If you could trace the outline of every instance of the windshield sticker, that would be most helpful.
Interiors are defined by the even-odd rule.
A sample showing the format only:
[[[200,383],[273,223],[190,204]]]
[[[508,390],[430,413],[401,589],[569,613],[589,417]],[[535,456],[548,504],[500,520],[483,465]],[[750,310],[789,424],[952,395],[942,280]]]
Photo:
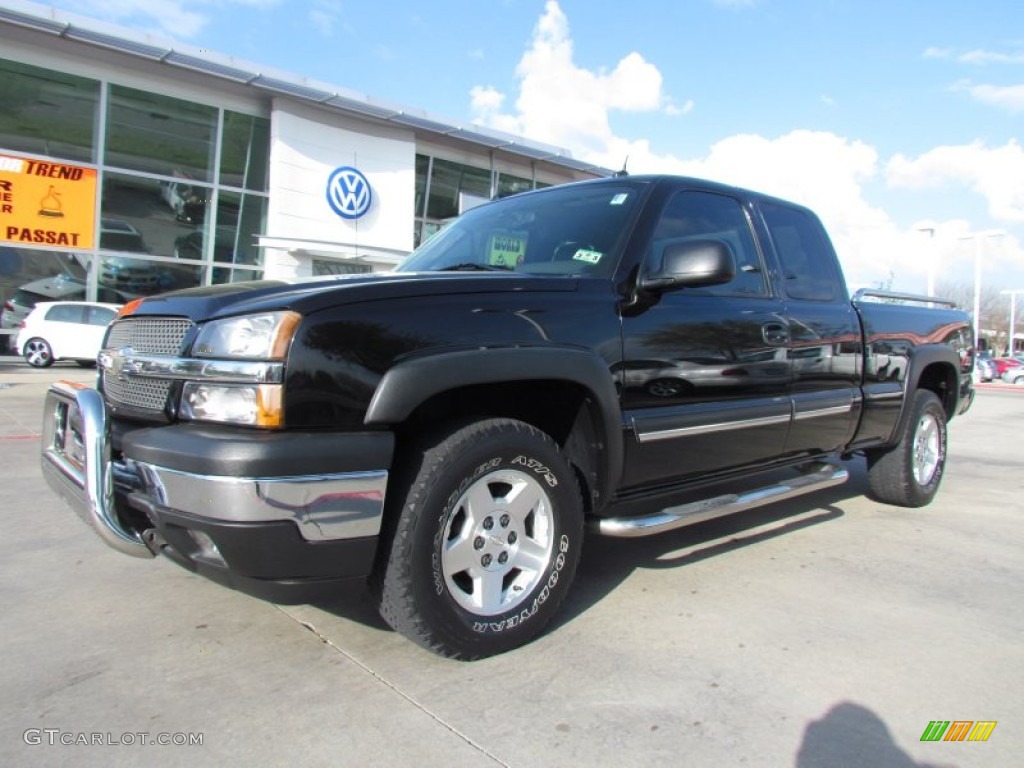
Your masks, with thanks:
[[[618,193],[611,199],[610,204],[613,205],[621,205],[627,201],[628,197],[628,193]]]
[[[502,233],[492,235],[489,241],[487,252],[487,263],[492,266],[505,267],[513,269],[524,261],[528,237],[526,232],[518,233]]]
[[[603,255],[601,252],[595,250],[585,249],[578,249],[573,257],[573,260],[581,261],[592,264],[596,264],[599,263]]]

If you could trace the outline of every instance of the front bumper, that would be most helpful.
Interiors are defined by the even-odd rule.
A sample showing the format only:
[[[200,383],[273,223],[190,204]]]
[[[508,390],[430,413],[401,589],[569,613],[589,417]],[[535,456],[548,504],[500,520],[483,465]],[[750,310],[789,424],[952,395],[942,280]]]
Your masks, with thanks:
[[[372,568],[381,523],[388,472],[371,466],[389,466],[394,439],[384,432],[337,436],[279,433],[274,435],[187,425],[136,430],[121,439],[122,460],[113,459],[110,426],[100,393],[80,385],[62,381],[52,385],[45,401],[41,463],[46,481],[111,548],[140,558],[163,554],[187,568],[226,585],[278,602],[302,602],[324,595],[344,579],[365,576]],[[333,440],[335,451],[324,450]]]

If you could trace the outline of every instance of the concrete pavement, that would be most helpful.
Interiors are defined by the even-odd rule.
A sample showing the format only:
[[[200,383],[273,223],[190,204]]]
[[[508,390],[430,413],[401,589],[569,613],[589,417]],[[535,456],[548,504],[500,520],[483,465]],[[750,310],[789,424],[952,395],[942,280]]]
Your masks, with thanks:
[[[508,766],[873,766],[1011,766],[1024,746],[1024,607],[1022,399],[1016,392],[985,389],[968,415],[951,424],[948,472],[936,503],[919,511],[890,507],[866,500],[862,461],[851,461],[852,482],[827,492],[649,539],[624,541],[588,538],[574,588],[555,625],[535,643],[503,656],[471,664],[442,660],[409,643],[382,625],[365,593],[357,587],[326,605],[279,607],[218,587],[163,560],[133,560],[109,550],[43,485],[37,459],[39,411],[47,382],[62,376],[89,383],[95,374],[72,365],[40,372],[0,361],[0,629],[0,685],[0,765],[117,765]],[[932,720],[993,720],[999,722],[987,742],[920,742]],[[202,738],[202,744],[150,744],[164,733],[169,741]]]

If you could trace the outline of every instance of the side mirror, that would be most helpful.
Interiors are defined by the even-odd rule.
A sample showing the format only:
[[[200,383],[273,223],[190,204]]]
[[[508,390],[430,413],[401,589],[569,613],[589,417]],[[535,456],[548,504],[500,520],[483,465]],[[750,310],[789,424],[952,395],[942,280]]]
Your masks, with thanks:
[[[736,262],[730,246],[721,240],[705,239],[667,241],[660,249],[660,263],[656,263],[654,270],[641,277],[640,287],[649,290],[663,291],[686,287],[700,287],[728,283],[736,277]],[[659,252],[656,245],[656,257]]]

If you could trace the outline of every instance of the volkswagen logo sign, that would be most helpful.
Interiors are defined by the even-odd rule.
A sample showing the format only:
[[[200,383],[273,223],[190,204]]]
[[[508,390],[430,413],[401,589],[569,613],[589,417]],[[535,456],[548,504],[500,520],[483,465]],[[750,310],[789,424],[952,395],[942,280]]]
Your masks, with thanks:
[[[328,203],[334,212],[346,219],[356,219],[362,216],[369,210],[372,200],[372,191],[369,183],[365,176],[357,169],[350,167],[339,167],[330,174],[327,184],[326,195]]]

